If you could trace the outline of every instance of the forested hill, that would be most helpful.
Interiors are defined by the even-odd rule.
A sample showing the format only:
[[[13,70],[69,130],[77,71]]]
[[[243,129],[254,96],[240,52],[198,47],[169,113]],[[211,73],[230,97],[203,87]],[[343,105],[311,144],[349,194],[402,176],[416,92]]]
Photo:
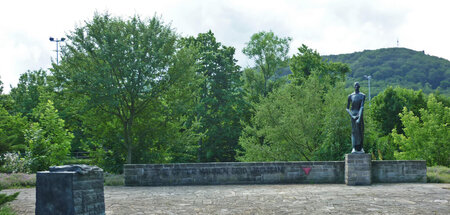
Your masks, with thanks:
[[[416,51],[405,48],[382,48],[384,49],[370,50],[346,54],[323,56],[324,59],[328,59],[334,62],[341,62],[349,64],[352,70],[347,79],[348,83],[352,83],[355,81],[359,81],[366,86],[367,80],[363,75],[372,75],[371,83],[372,95],[375,95],[388,86],[399,86],[407,88],[411,88],[417,90],[421,89],[426,93],[430,93],[438,89],[443,94],[450,96],[450,61],[437,57],[428,55],[422,51]]]

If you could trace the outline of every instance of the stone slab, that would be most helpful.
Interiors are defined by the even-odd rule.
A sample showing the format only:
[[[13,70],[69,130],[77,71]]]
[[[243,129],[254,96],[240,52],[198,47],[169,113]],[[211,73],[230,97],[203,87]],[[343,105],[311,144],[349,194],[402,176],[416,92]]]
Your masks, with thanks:
[[[61,214],[65,214],[69,215],[74,214],[74,204],[72,194],[73,175],[76,173],[70,172],[66,172],[52,173],[48,172],[38,172],[36,176],[36,215]]]
[[[450,210],[450,184],[395,183],[393,184],[372,184],[372,186],[362,186],[356,187],[343,184],[312,184],[270,185],[231,185],[209,186],[180,186],[146,187],[105,186],[105,202],[107,215],[158,214],[301,214],[372,214],[376,215],[383,214],[447,214]],[[27,188],[25,189],[7,189],[0,192],[11,194],[15,192],[20,192],[18,199],[9,204],[19,215],[34,215],[35,188]]]

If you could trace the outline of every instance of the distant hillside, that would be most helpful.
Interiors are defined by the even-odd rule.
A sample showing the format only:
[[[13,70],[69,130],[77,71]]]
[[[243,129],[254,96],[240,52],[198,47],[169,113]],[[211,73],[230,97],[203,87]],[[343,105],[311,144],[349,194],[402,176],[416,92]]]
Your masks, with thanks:
[[[404,48],[386,48],[375,50],[368,50],[347,54],[323,56],[323,58],[336,62],[341,62],[349,64],[352,70],[347,79],[349,85],[355,81],[361,82],[362,86],[367,86],[367,80],[363,75],[372,75],[371,85],[372,94],[375,95],[389,86],[400,86],[417,90],[422,89],[426,93],[430,93],[438,89],[443,94],[450,96],[450,61],[438,57],[427,55],[421,51],[416,51]],[[366,92],[368,89],[361,89]]]

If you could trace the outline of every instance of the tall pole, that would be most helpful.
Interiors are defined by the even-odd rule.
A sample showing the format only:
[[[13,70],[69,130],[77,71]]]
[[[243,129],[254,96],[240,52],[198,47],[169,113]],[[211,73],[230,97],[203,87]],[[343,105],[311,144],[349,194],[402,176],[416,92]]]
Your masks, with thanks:
[[[368,80],[369,94],[369,108],[371,105],[371,90],[370,87],[371,89],[370,85],[370,81],[372,77],[373,76],[368,75],[370,76],[364,75],[364,78],[365,76]]]
[[[65,38],[59,38],[61,39],[51,37],[48,39],[52,42],[56,42],[56,52],[57,56],[56,61],[57,59],[57,65],[59,65],[59,42],[64,42],[65,40]]]
[[[57,65],[59,65],[59,42],[57,39],[56,44],[56,52],[57,56],[56,61],[57,59]],[[370,85],[370,80],[369,82],[369,87]],[[369,88],[369,93],[370,91],[370,86]],[[370,93],[368,94],[370,95]],[[368,97],[370,98],[370,96]]]
[[[369,76],[368,79],[369,93],[369,108],[371,105],[371,89],[370,84],[371,76]]]

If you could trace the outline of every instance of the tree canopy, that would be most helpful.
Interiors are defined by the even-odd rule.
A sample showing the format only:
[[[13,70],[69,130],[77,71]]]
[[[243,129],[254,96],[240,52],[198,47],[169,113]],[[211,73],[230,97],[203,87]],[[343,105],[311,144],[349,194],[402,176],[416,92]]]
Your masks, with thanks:
[[[124,163],[216,162],[251,161],[343,160],[345,154],[351,151],[351,123],[345,108],[347,97],[352,91],[348,82],[361,81],[362,92],[367,92],[364,75],[372,75],[375,94],[370,105],[365,106],[365,131],[364,150],[372,155],[372,159],[426,159],[428,165],[449,165],[449,110],[448,85],[449,61],[402,48],[383,49],[336,56],[321,56],[319,52],[303,44],[292,57],[288,57],[290,37],[280,37],[270,30],[254,33],[242,51],[256,64],[242,69],[235,58],[235,48],[221,43],[211,31],[192,36],[182,37],[159,17],[143,19],[136,15],[128,18],[115,17],[107,13],[95,15],[67,35],[67,44],[62,49],[62,57],[59,65],[53,64],[49,71],[43,69],[25,72],[10,93],[0,95],[0,154],[12,154],[21,167],[7,167],[11,171],[45,170],[48,166],[70,163],[77,153],[87,153],[88,159],[83,161],[100,166],[107,172],[122,172]],[[412,88],[392,87],[387,85],[400,85]],[[3,167],[0,160],[0,171],[6,171]],[[0,79],[0,94],[3,88]]]
[[[168,71],[171,60],[175,52],[175,46],[176,36],[172,29],[158,18],[154,17],[148,20],[143,20],[136,15],[127,21],[117,17],[112,17],[108,14],[101,15],[96,14],[92,21],[88,21],[85,25],[77,28],[67,37],[71,41],[65,48],[62,55],[61,66],[55,66],[53,72],[56,78],[61,82],[63,87],[68,88],[77,93],[88,96],[88,103],[102,111],[115,116],[122,123],[123,143],[127,150],[127,163],[132,163],[132,155],[135,145],[135,137],[133,133],[133,127],[136,120],[142,115],[153,100],[160,96],[170,83],[174,81],[169,78]]]

